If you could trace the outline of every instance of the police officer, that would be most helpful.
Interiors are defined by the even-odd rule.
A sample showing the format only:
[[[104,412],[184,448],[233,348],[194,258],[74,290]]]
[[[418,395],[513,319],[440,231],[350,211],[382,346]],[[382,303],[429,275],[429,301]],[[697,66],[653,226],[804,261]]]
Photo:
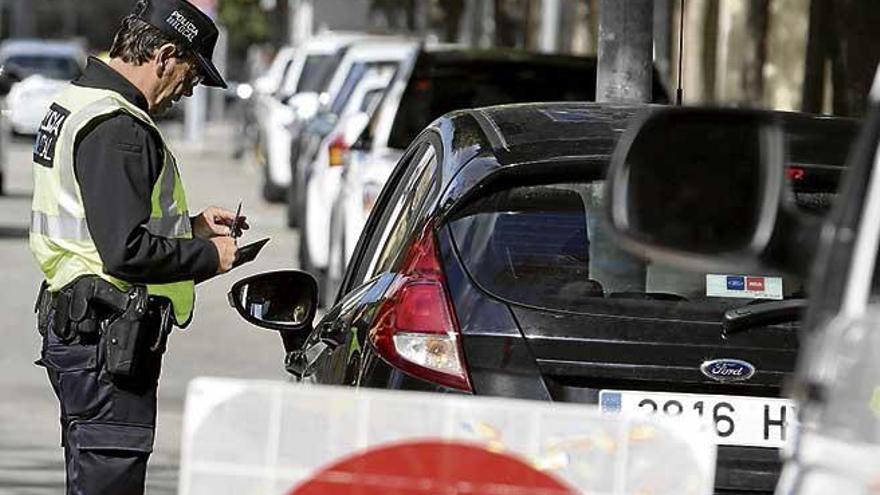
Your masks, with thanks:
[[[231,232],[234,213],[213,207],[190,219],[186,197],[173,153],[168,149],[152,117],[191,92],[196,84],[225,88],[225,82],[210,60],[219,33],[211,19],[185,0],[140,0],[116,33],[108,65],[92,57],[83,74],[56,97],[42,123],[34,146],[34,187],[30,247],[46,279],[38,297],[38,327],[44,338],[39,364],[47,369],[49,380],[59,400],[68,495],[143,494],[147,461],[152,449],[156,415],[156,393],[162,354],[171,325],[186,326],[192,317],[195,283],[231,269],[237,252]]]

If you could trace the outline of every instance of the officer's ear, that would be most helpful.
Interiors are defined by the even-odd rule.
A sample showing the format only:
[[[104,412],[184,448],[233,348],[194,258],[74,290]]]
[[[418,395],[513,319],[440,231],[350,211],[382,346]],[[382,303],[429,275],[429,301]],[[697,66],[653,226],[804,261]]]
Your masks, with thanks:
[[[172,59],[176,58],[177,54],[177,48],[172,43],[166,43],[154,52],[154,61],[156,69],[156,76],[161,79],[165,75],[166,71],[170,69],[169,65]]]

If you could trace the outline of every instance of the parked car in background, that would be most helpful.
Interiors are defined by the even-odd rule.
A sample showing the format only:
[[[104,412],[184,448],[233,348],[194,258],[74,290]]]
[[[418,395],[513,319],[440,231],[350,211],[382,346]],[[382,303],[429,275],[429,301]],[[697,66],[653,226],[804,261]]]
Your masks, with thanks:
[[[316,36],[300,47],[282,51],[270,71],[274,70],[277,62],[282,66],[282,73],[278,80],[278,85],[270,95],[261,97],[257,108],[258,130],[257,159],[263,170],[262,196],[268,201],[278,202],[286,198],[286,189],[290,183],[289,148],[291,137],[290,128],[296,120],[312,117],[319,106],[321,89],[328,73],[332,73],[338,51],[362,34],[326,32]]]
[[[0,64],[5,72],[13,75],[21,81],[13,86],[6,99],[9,116],[10,129],[17,134],[31,135],[36,133],[52,99],[67,83],[80,75],[85,65],[87,55],[82,46],[74,42],[37,40],[13,40],[5,40],[0,46]]]
[[[772,493],[780,469],[779,450],[795,432],[793,404],[780,396],[783,383],[793,374],[798,345],[797,319],[751,321],[748,330],[728,326],[773,303],[800,304],[807,295],[802,278],[770,273],[716,273],[644,261],[617,246],[605,219],[605,174],[616,144],[626,127],[650,107],[562,103],[500,106],[455,112],[438,120],[415,138],[389,177],[353,253],[334,304],[313,327],[317,295],[313,280],[298,270],[257,275],[235,284],[230,298],[245,319],[265,327],[283,329],[289,373],[322,383],[508,397],[599,405],[606,413],[633,412],[664,415],[686,423],[712,419],[718,445],[717,493]],[[793,207],[820,219],[832,205],[848,149],[859,127],[855,120],[767,112],[782,123],[789,161],[787,188]],[[265,308],[292,308],[285,314],[264,312]],[[739,153],[736,149],[719,148],[717,153]],[[711,157],[703,157],[703,167],[712,165]],[[750,220],[730,224],[732,230]]]
[[[352,147],[343,170],[342,186],[334,197],[332,211],[328,216],[333,222],[303,228],[301,245],[316,247],[300,255],[300,266],[309,269],[324,283],[326,274],[326,295],[332,297],[369,212],[385,182],[405,149],[416,134],[433,120],[450,111],[478,106],[535,101],[590,101],[595,98],[596,58],[555,55],[530,54],[509,50],[477,50],[443,47],[429,48],[419,52],[398,75],[381,106],[362,135]],[[655,102],[667,102],[667,93],[655,76],[654,97]]]
[[[290,46],[282,46],[276,53],[267,71],[254,79],[253,84],[256,98],[260,99],[267,97],[271,97],[277,93],[293,61],[296,50]]]
[[[418,43],[404,38],[376,37],[362,39],[352,43],[340,51],[338,63],[334,64],[332,72],[328,74],[322,91],[325,97],[318,110],[312,117],[297,120],[290,128],[292,139],[290,143],[290,166],[291,182],[288,188],[287,201],[287,224],[292,227],[301,225],[303,206],[306,194],[305,185],[322,142],[348,103],[355,89],[368,72],[378,71],[396,73],[418,48]]]
[[[357,86],[334,124],[333,129],[325,134],[315,134],[311,139],[320,138],[303,179],[305,185],[302,204],[300,211],[308,216],[300,217],[301,232],[313,225],[329,225],[331,212],[328,199],[336,196],[339,189],[341,176],[348,152],[352,144],[362,132],[381,100],[394,74],[395,68],[373,68],[368,73]],[[314,236],[308,238],[301,236],[301,243],[327,241],[327,236]],[[318,251],[329,249],[327,245],[311,245],[306,248],[300,244],[300,250]],[[304,268],[314,270],[313,266]]]

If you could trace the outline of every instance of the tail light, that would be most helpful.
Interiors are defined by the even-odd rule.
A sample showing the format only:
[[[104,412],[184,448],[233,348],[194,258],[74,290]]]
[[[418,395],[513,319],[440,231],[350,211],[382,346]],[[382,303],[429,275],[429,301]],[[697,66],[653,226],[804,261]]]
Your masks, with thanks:
[[[328,147],[329,151],[329,164],[331,167],[342,166],[345,162],[350,148],[343,135],[340,135],[331,141]]]
[[[786,167],[786,175],[789,180],[796,181],[800,181],[804,179],[806,175],[805,169],[800,167]]]
[[[379,308],[375,322],[369,333],[369,338],[381,357],[397,368],[423,379],[459,390],[472,391],[460,344],[460,333],[448,295],[432,229],[429,225],[409,248],[403,261],[399,274],[388,290],[385,300]]]

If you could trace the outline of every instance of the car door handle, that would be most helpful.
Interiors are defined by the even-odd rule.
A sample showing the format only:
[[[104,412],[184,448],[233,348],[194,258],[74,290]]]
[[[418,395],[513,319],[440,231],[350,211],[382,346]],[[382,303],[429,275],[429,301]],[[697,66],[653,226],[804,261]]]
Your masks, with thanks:
[[[313,345],[300,350],[293,351],[288,353],[285,359],[285,367],[287,371],[299,380],[314,373],[317,366],[324,354],[332,349],[329,345],[322,340]]]

